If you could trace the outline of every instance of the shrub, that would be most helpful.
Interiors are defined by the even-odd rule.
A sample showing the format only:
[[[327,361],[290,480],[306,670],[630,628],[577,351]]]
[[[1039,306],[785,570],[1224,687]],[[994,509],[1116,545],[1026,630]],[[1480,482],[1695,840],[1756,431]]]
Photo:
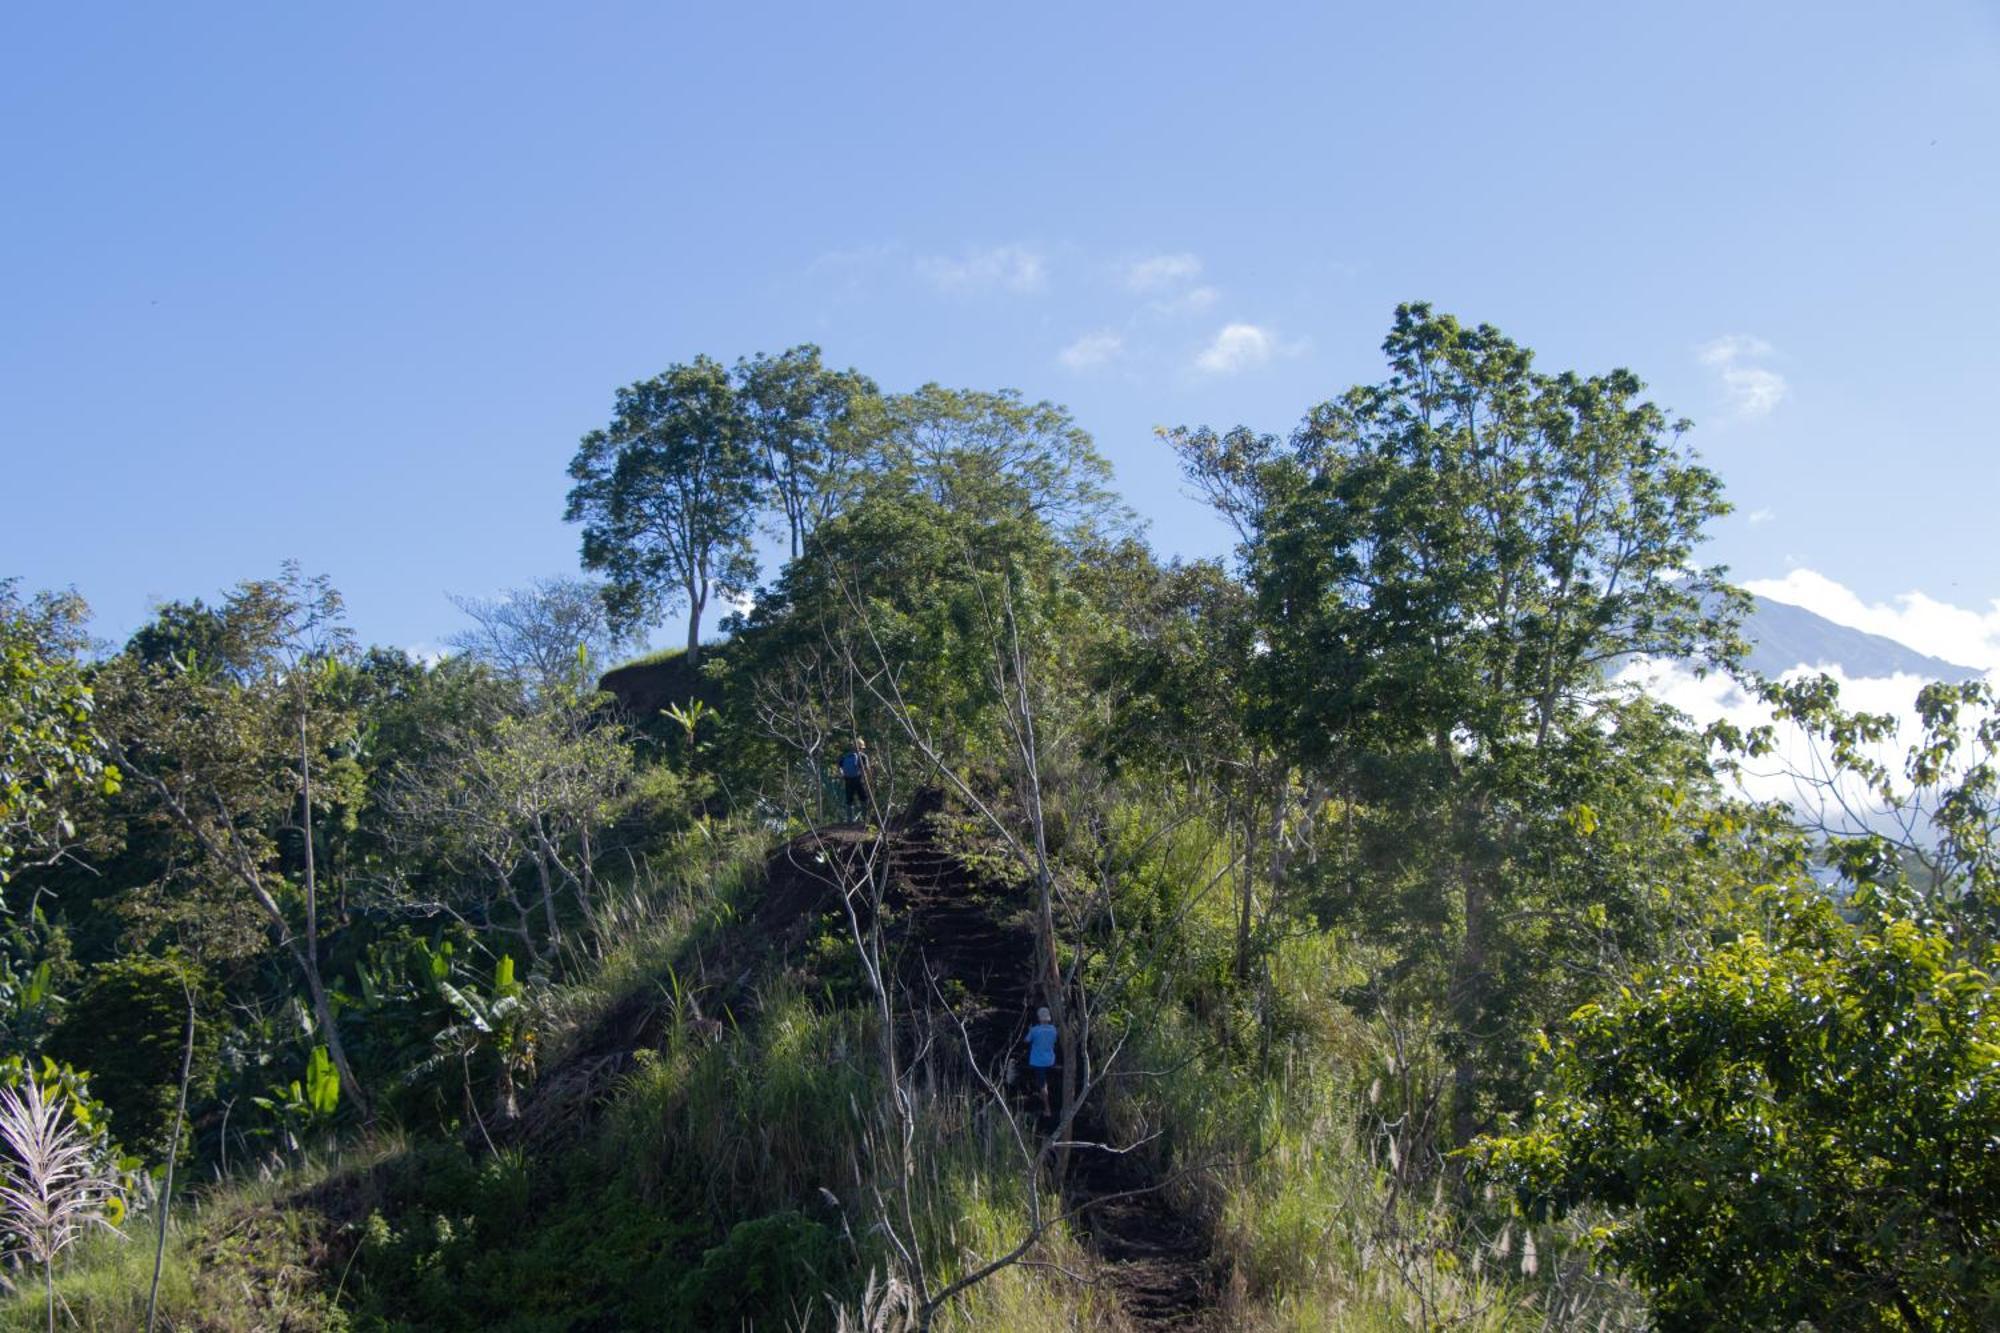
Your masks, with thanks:
[[[1793,899],[1772,938],[1750,935],[1574,1015],[1572,1031],[1554,1048],[1548,1093],[1525,1130],[1483,1142],[1491,1173],[1512,1185],[1531,1216],[1593,1202],[1619,1210],[1621,1219],[1597,1232],[1605,1254],[1651,1291],[1661,1328],[1756,1327],[1993,1327],[2000,1318],[2000,1110],[2000,1010],[1991,976],[1958,960],[1946,929],[1897,918],[1853,931],[1822,900]]]
[[[177,1099],[186,1020],[188,989],[194,989],[199,1005],[203,981],[197,969],[185,961],[139,955],[102,963],[92,969],[80,995],[69,1005],[49,1044],[56,1057],[91,1072],[91,1090],[111,1112],[113,1129],[128,1149],[163,1160]],[[197,1022],[189,1104],[198,1106],[212,1091],[219,1071],[219,1046],[213,1026]]]
[[[797,1325],[839,1279],[844,1265],[835,1234],[824,1225],[788,1209],[735,1225],[723,1243],[706,1251],[699,1265],[680,1280],[675,1290],[676,1318],[692,1333],[713,1329],[790,1327]]]

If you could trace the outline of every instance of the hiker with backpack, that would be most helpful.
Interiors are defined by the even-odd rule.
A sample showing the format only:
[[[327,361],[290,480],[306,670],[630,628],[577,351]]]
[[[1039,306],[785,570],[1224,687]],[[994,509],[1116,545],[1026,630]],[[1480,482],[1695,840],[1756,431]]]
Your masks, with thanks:
[[[1043,1118],[1051,1117],[1050,1084],[1056,1061],[1057,1029],[1052,1022],[1051,1012],[1046,1006],[1037,1009],[1037,1022],[1029,1028],[1025,1040],[1029,1048],[1028,1063],[1030,1077],[1039,1094]]]
[[[844,780],[845,801],[848,821],[853,823],[857,818],[857,809],[865,814],[871,805],[870,779],[870,763],[865,740],[857,737],[838,759],[838,771]]]

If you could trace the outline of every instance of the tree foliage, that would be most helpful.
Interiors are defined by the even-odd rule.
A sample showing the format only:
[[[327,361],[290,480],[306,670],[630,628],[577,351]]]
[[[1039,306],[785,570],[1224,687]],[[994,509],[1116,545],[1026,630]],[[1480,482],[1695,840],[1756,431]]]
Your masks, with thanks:
[[[519,939],[529,956],[539,961],[562,942],[564,901],[589,913],[596,881],[592,836],[616,817],[635,780],[633,755],[623,729],[595,711],[592,698],[561,686],[538,695],[528,706],[485,719],[459,718],[435,735],[422,757],[387,774],[384,802],[385,831],[401,850],[438,860],[452,872],[438,883],[444,908],[484,929],[507,931]]]
[[[1852,929],[1816,894],[1774,897],[1771,924],[1692,962],[1661,970],[1574,1015],[1549,1065],[1547,1089],[1527,1129],[1481,1143],[1491,1174],[1511,1185],[1532,1215],[1545,1216],[1588,1201],[1617,1210],[1595,1236],[1608,1257],[1647,1286],[1662,1327],[1972,1328],[2000,1319],[2000,1015],[1991,953],[1980,968],[1959,960],[1949,935],[1935,924],[1889,916]]]
[[[751,540],[758,497],[758,459],[728,370],[705,356],[619,390],[610,426],[585,434],[568,470],[573,481],[564,518],[583,524],[582,563],[607,578],[605,599],[612,627],[621,631],[652,623],[668,610],[685,609],[689,617],[688,652],[698,656],[700,624],[712,597],[737,597],[753,584],[757,571]]]
[[[883,404],[879,446],[880,466],[905,478],[905,484],[955,514],[968,516],[1025,513],[1067,538],[1126,522],[1127,512],[1107,488],[1111,469],[1088,435],[1063,408],[1048,402],[1027,403],[1018,392],[954,390],[932,383]]]
[[[22,601],[12,580],[0,580],[0,888],[17,861],[55,857],[75,835],[74,805],[91,794],[115,793],[121,779],[117,767],[106,763],[93,729],[94,695],[76,659],[86,610],[74,596],[44,594]]]
[[[819,347],[804,343],[775,356],[760,354],[737,362],[734,378],[749,435],[759,456],[769,501],[783,517],[794,561],[800,556],[806,537],[847,499],[869,459],[872,427],[880,415],[879,391],[873,382],[855,370],[833,371],[823,364]]]
[[[341,1077],[361,1100],[320,971],[320,916],[315,854],[320,810],[354,795],[352,758],[342,754],[354,737],[356,720],[332,688],[335,665],[351,652],[340,595],[323,576],[310,578],[289,565],[279,579],[245,581],[214,616],[214,657],[172,654],[158,662],[131,653],[109,662],[99,678],[108,702],[107,741],[123,769],[143,791],[156,818],[180,835],[204,882],[228,894],[213,905],[259,920],[292,959]],[[184,926],[199,936],[211,926],[200,910],[180,917]],[[287,838],[297,838],[299,871],[288,874],[283,851]]]
[[[490,598],[453,596],[453,604],[474,622],[474,627],[454,633],[447,641],[453,649],[489,665],[500,674],[538,692],[560,687],[578,688],[631,640],[609,622],[603,587],[584,579],[545,578]]]
[[[190,960],[131,954],[95,966],[50,1039],[49,1050],[59,1059],[91,1071],[91,1091],[103,1100],[126,1147],[155,1159],[164,1159],[178,1094],[185,1020],[190,995],[211,1012],[215,1000],[210,983]],[[222,1033],[212,1022],[198,1025],[190,1066],[190,1095],[200,1103],[213,1093],[219,1073]]]
[[[1778,718],[1803,729],[1815,742],[1818,771],[1796,775],[1800,786],[1812,795],[1817,807],[1800,813],[1822,838],[1829,864],[1847,883],[1886,894],[1912,912],[1938,915],[1969,947],[2000,940],[2000,697],[1988,681],[1936,682],[1921,687],[1914,700],[1916,735],[1899,763],[1883,753],[1899,730],[1895,716],[1847,711],[1836,680],[1822,674],[1759,684],[1760,694]],[[1766,757],[1775,747],[1775,724],[1743,733],[1725,726],[1718,734],[1730,756]]]
[[[1718,480],[1679,447],[1682,425],[1640,397],[1643,385],[1627,370],[1594,376],[1536,371],[1530,351],[1489,326],[1470,327],[1417,303],[1400,307],[1384,344],[1390,375],[1315,407],[1286,444],[1249,432],[1182,429],[1167,434],[1193,479],[1242,535],[1241,558],[1259,613],[1249,713],[1262,736],[1383,828],[1369,849],[1351,848],[1344,906],[1406,941],[1391,975],[1423,978],[1428,1003],[1444,1002],[1456,1051],[1456,1115],[1461,1136],[1493,1108],[1476,1085],[1517,1068],[1501,1035],[1519,1026],[1535,993],[1557,993],[1543,930],[1519,928],[1560,912],[1600,921],[1625,910],[1645,863],[1628,853],[1610,878],[1568,875],[1562,849],[1588,843],[1578,810],[1614,807],[1613,789],[1681,779],[1701,764],[1607,683],[1612,666],[1632,653],[1726,664],[1735,652],[1740,595],[1691,559],[1707,522],[1727,511]]]

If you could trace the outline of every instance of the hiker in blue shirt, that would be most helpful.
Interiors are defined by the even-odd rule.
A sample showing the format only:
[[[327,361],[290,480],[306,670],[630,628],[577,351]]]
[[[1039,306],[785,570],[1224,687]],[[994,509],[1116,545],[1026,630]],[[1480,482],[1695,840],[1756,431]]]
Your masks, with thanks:
[[[857,811],[865,813],[870,805],[869,776],[870,762],[865,741],[857,737],[838,759],[838,771],[844,780],[846,809],[849,822],[857,820]]]
[[[1056,1061],[1057,1028],[1052,1024],[1050,1011],[1046,1006],[1037,1009],[1037,1023],[1028,1030],[1025,1040],[1029,1048],[1028,1062],[1031,1078],[1039,1093],[1044,1117],[1051,1115],[1050,1094],[1050,1080]]]

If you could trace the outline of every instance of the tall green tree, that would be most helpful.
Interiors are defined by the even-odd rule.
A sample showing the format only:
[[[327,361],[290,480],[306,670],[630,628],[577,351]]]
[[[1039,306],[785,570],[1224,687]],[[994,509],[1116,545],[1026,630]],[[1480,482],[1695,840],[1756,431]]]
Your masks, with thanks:
[[[109,661],[97,677],[105,701],[107,746],[158,818],[181,834],[205,881],[232,890],[237,904],[255,915],[291,960],[342,1082],[365,1109],[365,1095],[349,1063],[322,969],[318,823],[333,799],[353,797],[327,778],[346,769],[335,756],[353,740],[356,719],[333,691],[334,666],[352,652],[341,597],[324,576],[307,577],[289,563],[280,578],[239,584],[198,639],[213,648],[210,656],[174,652],[155,662],[134,651]]]
[[[758,571],[751,543],[759,491],[759,463],[741,405],[727,369],[710,358],[701,357],[618,391],[610,426],[585,434],[568,470],[574,482],[568,498],[565,520],[583,524],[583,566],[607,577],[605,599],[613,627],[622,630],[657,621],[664,613],[684,608],[688,616],[687,650],[691,662],[698,658],[701,621],[712,597],[736,597],[752,586]]]
[[[1509,924],[1538,916],[1559,886],[1543,874],[1548,848],[1578,837],[1586,787],[1607,798],[1623,788],[1604,777],[1664,754],[1652,725],[1628,726],[1607,680],[1619,659],[1635,653],[1721,664],[1736,652],[1741,596],[1693,558],[1706,523],[1727,511],[1718,481],[1679,444],[1685,426],[1642,397],[1643,384],[1627,370],[1594,376],[1536,371],[1529,351],[1489,326],[1469,327],[1419,304],[1400,306],[1384,345],[1390,376],[1316,407],[1286,445],[1248,432],[1171,431],[1186,466],[1245,535],[1243,554],[1261,614],[1259,717],[1265,731],[1349,796],[1401,809],[1405,848],[1374,864],[1375,882],[1420,883],[1436,904],[1422,945],[1433,952],[1453,1032],[1457,1133],[1465,1137],[1478,1120],[1480,1071],[1502,1065],[1503,1033],[1520,1029],[1518,980],[1536,961],[1508,946]],[[1630,735],[1633,746],[1608,754],[1605,744]]]
[[[105,763],[92,723],[95,698],[77,659],[86,610],[75,596],[46,594],[23,601],[11,580],[0,580],[0,887],[5,885],[14,862],[56,857],[75,834],[74,805],[94,791],[105,794],[118,789],[118,769]]]
[[[738,396],[773,504],[784,517],[790,541],[790,559],[798,559],[808,534],[843,503],[865,461],[879,394],[875,383],[855,370],[833,371],[823,364],[819,347],[806,343],[774,356],[760,354],[737,363],[735,374]]]

